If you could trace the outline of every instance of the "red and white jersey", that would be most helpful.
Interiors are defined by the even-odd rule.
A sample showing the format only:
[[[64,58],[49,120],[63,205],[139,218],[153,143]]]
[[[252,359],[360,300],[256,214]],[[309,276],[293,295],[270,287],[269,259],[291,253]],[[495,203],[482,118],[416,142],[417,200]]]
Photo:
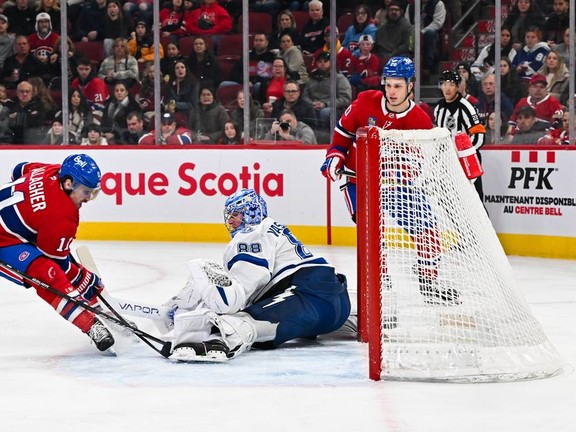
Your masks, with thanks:
[[[69,248],[76,235],[79,222],[79,210],[62,188],[58,176],[60,164],[24,163],[18,165],[14,170],[13,181],[0,186],[0,248],[25,243],[33,244],[46,256],[55,260],[65,269],[63,264],[67,262],[70,252]]]
[[[71,88],[78,89],[82,91],[86,99],[93,105],[91,109],[103,109],[104,103],[109,97],[108,86],[100,77],[94,77],[84,84],[81,84],[78,78],[75,78],[71,84]]]
[[[51,32],[43,38],[37,33],[34,33],[28,36],[28,40],[30,49],[34,54],[35,58],[39,60],[43,58],[48,59],[54,52],[54,47],[58,41],[60,37],[60,35],[54,32]]]
[[[337,70],[341,73],[347,77],[351,75],[354,72],[356,61],[351,52],[347,49],[343,47],[339,47],[336,54]],[[325,52],[323,51],[329,52],[329,48],[326,44],[324,47],[317,50],[313,53],[313,59],[307,72],[311,72],[317,69],[316,59],[320,53]]]
[[[535,102],[530,96],[520,99],[515,106],[514,111],[510,117],[509,124],[516,127],[517,114],[519,109],[524,106],[531,106],[535,111],[536,118],[539,120],[546,121],[552,123],[554,114],[558,111],[562,111],[562,105],[553,95],[547,94],[542,100]]]
[[[160,145],[185,145],[193,143],[192,133],[189,129],[178,127],[173,133],[167,137],[160,136]],[[138,144],[141,145],[156,145],[156,131],[152,129],[152,131],[144,135],[139,139]]]
[[[331,157],[335,152],[345,156],[345,167],[356,172],[356,157],[355,136],[357,129],[362,127],[375,126],[385,129],[411,130],[420,129],[432,129],[432,122],[427,113],[411,100],[408,109],[400,113],[392,112],[386,108],[386,100],[383,92],[376,90],[368,90],[360,93],[355,101],[348,107],[336,126],[333,136],[332,144],[327,151],[327,157]]]

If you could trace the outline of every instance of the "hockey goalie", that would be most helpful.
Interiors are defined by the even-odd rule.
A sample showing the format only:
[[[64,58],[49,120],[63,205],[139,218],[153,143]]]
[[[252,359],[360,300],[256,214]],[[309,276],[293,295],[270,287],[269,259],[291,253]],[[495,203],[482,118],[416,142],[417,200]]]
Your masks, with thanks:
[[[222,362],[235,357],[254,346],[262,348],[275,348],[287,341],[297,338],[311,338],[337,330],[345,323],[350,313],[350,302],[344,275],[338,274],[326,259],[313,253],[300,242],[287,227],[268,216],[266,201],[252,189],[244,189],[229,197],[225,202],[224,223],[233,238],[224,251],[224,267],[203,259],[196,259],[188,262],[190,276],[185,287],[165,304],[172,311],[164,329],[173,331],[173,351],[170,358],[181,362]]]

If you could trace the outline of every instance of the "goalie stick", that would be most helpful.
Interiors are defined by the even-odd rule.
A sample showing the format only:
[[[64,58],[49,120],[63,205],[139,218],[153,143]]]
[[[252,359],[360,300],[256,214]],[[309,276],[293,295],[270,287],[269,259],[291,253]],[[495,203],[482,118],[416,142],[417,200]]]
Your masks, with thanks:
[[[111,316],[104,311],[93,307],[81,301],[77,300],[28,274],[17,269],[11,265],[5,262],[0,260],[0,268],[4,269],[10,277],[24,281],[50,292],[76,305],[120,326],[128,329],[133,332],[136,336],[146,339],[146,343],[153,349],[164,357],[169,357],[171,350],[171,343],[158,338],[128,324],[124,319],[120,319],[115,316]],[[149,342],[153,341],[162,345],[160,349]]]
[[[98,269],[96,263],[87,247],[85,246],[80,246],[76,251],[79,261],[85,268],[101,277],[101,274]],[[102,292],[97,295],[99,302],[103,304],[110,312],[125,325],[123,327],[130,329],[137,326],[134,324],[129,322],[120,314],[116,310],[110,303],[107,294],[104,289]],[[136,337],[152,348],[157,351],[156,347],[147,339],[141,335],[134,333]],[[160,351],[163,356],[164,354]]]
[[[168,315],[170,310],[168,307],[150,304],[139,301],[134,301],[118,298],[113,296],[108,292],[104,290],[103,295],[107,302],[115,309],[126,315],[142,318],[156,320],[165,320]],[[80,263],[89,270],[99,275],[100,275],[93,257],[87,246],[83,245],[76,248],[76,254]]]

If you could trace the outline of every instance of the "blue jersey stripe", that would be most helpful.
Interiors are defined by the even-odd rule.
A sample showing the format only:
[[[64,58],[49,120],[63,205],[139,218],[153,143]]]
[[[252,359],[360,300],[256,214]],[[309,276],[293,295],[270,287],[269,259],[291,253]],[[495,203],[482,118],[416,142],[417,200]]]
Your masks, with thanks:
[[[303,261],[298,263],[287,266],[281,269],[274,275],[272,276],[275,281],[279,276],[284,277],[284,274],[293,270],[299,268],[303,266],[316,265],[328,265],[328,263],[323,257],[320,257],[310,260]]]
[[[267,260],[250,255],[250,254],[241,253],[234,256],[226,265],[229,271],[235,263],[241,261],[247,262],[257,266],[263,267],[267,269],[269,268],[269,264]]]
[[[12,174],[12,181],[16,180],[22,176],[25,166],[29,163],[27,162],[21,162],[14,167]]]
[[[0,268],[0,277],[3,277],[19,285],[24,285],[22,278],[16,273],[12,272],[8,269]]]
[[[36,244],[36,233],[27,226],[24,223],[20,217],[14,206],[9,206],[0,210],[0,218],[7,230],[21,237],[30,243]]]

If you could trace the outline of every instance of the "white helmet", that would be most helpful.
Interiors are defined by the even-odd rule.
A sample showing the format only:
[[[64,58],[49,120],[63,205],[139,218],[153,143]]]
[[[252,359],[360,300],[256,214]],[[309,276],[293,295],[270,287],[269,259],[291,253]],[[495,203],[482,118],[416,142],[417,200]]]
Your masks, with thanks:
[[[50,30],[51,32],[52,28],[51,18],[49,14],[45,12],[40,12],[42,13],[37,14],[35,28],[37,32],[39,31],[39,27],[38,25],[39,21],[45,20],[49,21],[50,26]]]

